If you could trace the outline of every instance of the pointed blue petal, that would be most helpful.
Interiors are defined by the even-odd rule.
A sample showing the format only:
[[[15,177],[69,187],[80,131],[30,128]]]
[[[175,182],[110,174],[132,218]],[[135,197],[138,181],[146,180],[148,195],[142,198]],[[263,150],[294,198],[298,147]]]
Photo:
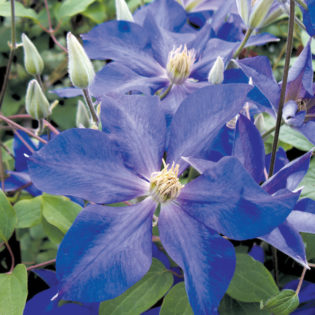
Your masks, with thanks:
[[[275,197],[268,194],[258,185],[246,171],[238,160],[233,157],[223,157],[218,163],[212,163],[212,167],[207,169],[202,175],[185,185],[180,194],[177,200],[187,213],[194,218],[208,227],[232,239],[242,240],[252,238],[266,234],[283,222],[293,208],[298,197],[293,194],[287,194]]]
[[[305,175],[308,169],[311,156],[312,156],[312,152],[308,152],[302,156],[292,161],[286,165],[279,171],[266,181],[262,186],[264,190],[271,194],[281,189],[286,188],[291,191],[295,190]]]
[[[62,241],[58,251],[56,264],[57,276],[60,280],[61,294],[63,299],[85,302],[97,302],[114,298],[122,293],[142,278],[150,268],[152,257],[152,217],[156,206],[154,202],[149,198],[138,204],[125,207],[107,207],[95,205],[87,207],[80,213]]]
[[[262,263],[264,263],[265,257],[264,249],[260,246],[258,245],[254,245],[248,254],[256,260]]]
[[[280,146],[278,150],[276,153],[276,158],[275,163],[274,172],[277,172],[287,164],[289,163],[289,161],[286,155],[286,151],[281,147]],[[268,171],[270,167],[271,154],[267,154],[265,158],[266,168]]]
[[[238,60],[238,64],[243,71],[247,76],[252,78],[254,84],[270,102],[275,108],[277,108],[279,101],[280,94],[280,90],[278,84],[275,79],[273,75],[271,66],[269,61],[267,57],[263,56],[257,56],[259,57],[245,58],[247,59]]]
[[[247,95],[251,88],[251,86],[244,84],[225,84],[206,87],[200,89],[186,98],[182,103],[173,118],[170,128],[170,137],[167,160],[171,163],[173,162],[180,163],[182,156],[197,156],[201,151],[206,149],[216,135],[218,131],[224,124],[230,120],[241,110]],[[181,163],[180,167],[180,171],[184,170],[188,163]],[[189,117],[189,123],[187,123],[187,117]]]
[[[241,114],[237,122],[235,134],[235,140],[233,148],[233,153],[232,155],[238,158],[245,168],[257,183],[263,182],[264,178],[265,156],[264,144],[260,135],[260,133],[252,122]]]
[[[125,164],[143,177],[149,180],[152,172],[160,170],[165,146],[166,127],[164,115],[160,108],[160,102],[158,96],[128,95],[116,95],[113,97],[104,97],[101,105],[101,113],[102,129],[117,146],[117,150],[121,152]]]
[[[187,214],[185,210],[181,209],[179,205],[174,202],[162,206],[158,222],[159,226],[161,241],[167,252],[171,257],[184,271],[186,289],[189,299],[191,305],[195,314],[201,315],[210,314],[216,314],[219,303],[227,289],[235,268],[235,253],[232,245],[212,230],[207,228]]]
[[[303,13],[303,22],[309,35],[314,37],[315,33],[315,0],[307,0],[305,1],[308,7],[308,11],[303,8],[301,8]]]
[[[100,131],[88,129],[70,129],[60,134],[52,140],[40,150],[34,153],[28,162],[29,170],[32,180],[35,186],[46,192],[53,194],[71,195],[99,203],[111,203],[133,199],[135,197],[144,193],[148,190],[148,183],[143,180],[127,169],[123,164],[119,152],[115,151],[112,144],[106,135]]]
[[[313,75],[312,58],[312,54],[310,45],[310,41],[309,41],[289,71],[288,78],[288,83],[286,91],[286,100],[295,99],[300,97],[304,97],[306,90],[310,95],[314,95],[313,88]]]
[[[305,253],[305,248],[303,240],[295,226],[291,224],[287,219],[283,224],[280,225],[268,234],[260,237],[259,238],[265,241],[292,258],[303,266],[307,266],[306,254]]]

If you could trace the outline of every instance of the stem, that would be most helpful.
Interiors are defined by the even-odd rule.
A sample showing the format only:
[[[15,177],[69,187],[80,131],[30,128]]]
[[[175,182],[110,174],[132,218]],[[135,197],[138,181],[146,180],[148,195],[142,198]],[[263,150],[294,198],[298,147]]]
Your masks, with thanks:
[[[34,153],[34,150],[24,139],[15,129],[14,132],[14,133],[20,140],[31,153]]]
[[[11,46],[8,63],[6,69],[6,71],[3,84],[1,89],[0,96],[0,108],[1,108],[6,90],[8,85],[9,77],[11,71],[11,67],[15,53],[16,47],[16,39],[15,20],[15,4],[14,0],[11,0]]]
[[[56,135],[58,135],[60,132],[48,121],[47,120],[43,120],[45,126],[52,132]]]
[[[306,267],[304,267],[299,281],[296,291],[296,295],[298,295],[302,286],[303,282],[306,272],[307,268],[306,270]]]
[[[271,177],[273,173],[274,169],[276,153],[278,144],[282,115],[285,97],[288,75],[290,61],[292,50],[293,39],[294,25],[294,14],[295,4],[294,0],[290,0],[290,9],[289,24],[289,28],[287,42],[287,46],[286,53],[284,70],[282,83],[280,99],[278,109],[276,125],[275,133],[272,150],[269,173],[269,177]]]
[[[43,91],[45,91],[45,88],[40,75],[38,73],[35,77],[40,86]]]
[[[93,104],[88,90],[87,88],[81,90],[83,91],[85,100],[90,110],[93,120],[96,124],[98,124],[99,120],[97,115]]]
[[[28,267],[27,270],[28,271],[38,268],[43,267],[56,262],[56,259],[54,259],[41,263]]]
[[[5,242],[6,248],[8,249],[11,259],[11,267],[8,273],[10,273],[8,274],[12,273],[13,270],[15,265],[15,258],[12,250],[8,242]]]
[[[7,146],[3,143],[1,142],[3,141],[0,141],[0,145],[8,154],[9,155],[14,159],[15,159],[15,157]]]
[[[240,45],[236,51],[233,56],[234,59],[237,58],[243,49],[248,40],[250,36],[253,31],[253,29],[249,28],[246,32],[244,37]]]
[[[277,126],[275,126],[271,128],[264,133],[262,134],[262,138],[264,139],[275,131],[276,127]],[[281,124],[281,126],[285,123],[282,121]]]
[[[165,91],[160,97],[160,100],[163,100],[168,94],[171,90],[173,86],[173,83],[171,83]]]
[[[44,124],[43,119],[39,119],[38,122],[38,127],[36,131],[36,134],[39,136],[43,133],[44,129]]]
[[[283,108],[285,99],[285,95],[287,83],[289,67],[292,49],[293,40],[295,3],[294,0],[290,0],[289,28],[288,32],[287,45],[284,70],[282,84],[280,98],[278,109],[276,125],[271,157],[269,172],[268,177],[270,178],[272,175],[274,170],[276,153],[278,144],[280,130],[282,117]],[[273,247],[272,250],[273,254],[273,258],[275,273],[275,280],[277,285],[279,286],[278,276],[279,270],[278,268],[277,249]]]
[[[27,129],[21,126],[8,118],[1,114],[0,115],[0,120],[2,120],[6,122],[9,125],[17,129],[23,130],[25,132],[32,137],[36,138],[36,139],[45,144],[47,144],[47,141],[41,138],[33,133]]]
[[[5,174],[4,169],[2,155],[2,151],[0,147],[0,171],[1,187],[2,191],[6,190],[5,189]]]

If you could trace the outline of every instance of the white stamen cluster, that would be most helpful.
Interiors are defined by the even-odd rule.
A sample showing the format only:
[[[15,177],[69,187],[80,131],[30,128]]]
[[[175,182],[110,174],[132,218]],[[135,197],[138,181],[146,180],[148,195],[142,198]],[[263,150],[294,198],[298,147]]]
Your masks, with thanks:
[[[166,68],[168,76],[172,84],[182,84],[189,76],[191,72],[193,65],[195,61],[195,53],[194,49],[187,50],[186,44],[185,46],[180,45],[179,47],[169,52],[167,64]]]
[[[150,180],[150,192],[151,196],[156,202],[160,203],[164,203],[175,199],[179,196],[181,189],[185,186],[180,183],[178,178],[178,174],[179,166],[178,164],[173,163],[170,169],[168,170],[169,164],[166,165],[164,159],[163,162],[164,167],[160,172],[152,172]]]

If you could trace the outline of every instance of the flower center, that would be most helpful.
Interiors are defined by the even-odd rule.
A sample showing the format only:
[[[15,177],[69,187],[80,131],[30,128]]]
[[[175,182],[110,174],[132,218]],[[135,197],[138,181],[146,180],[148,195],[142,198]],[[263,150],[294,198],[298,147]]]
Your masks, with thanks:
[[[150,192],[151,196],[156,202],[160,203],[164,203],[175,199],[179,196],[181,189],[185,186],[180,183],[178,178],[178,174],[179,166],[178,164],[173,163],[170,169],[168,170],[169,164],[166,165],[164,159],[162,159],[164,167],[161,171],[152,173],[150,179]]]
[[[195,53],[194,49],[188,50],[185,44],[183,48],[181,44],[179,47],[169,52],[167,64],[166,68],[168,77],[173,84],[181,84],[188,78],[190,74],[192,69],[192,65],[194,64],[195,60]]]

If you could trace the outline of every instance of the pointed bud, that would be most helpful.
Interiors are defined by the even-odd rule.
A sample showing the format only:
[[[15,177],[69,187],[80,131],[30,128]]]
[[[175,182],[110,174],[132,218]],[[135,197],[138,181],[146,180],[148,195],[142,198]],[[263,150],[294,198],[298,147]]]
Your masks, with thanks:
[[[251,0],[236,0],[236,3],[238,12],[242,19],[246,26],[247,24],[248,26],[249,13],[251,5]]]
[[[50,105],[41,88],[37,81],[34,79],[29,82],[27,89],[25,101],[26,110],[28,114],[32,116],[35,119],[39,120],[47,117],[51,114]]]
[[[80,100],[79,99],[76,115],[76,126],[79,128],[90,128],[91,124],[91,118],[89,112],[86,107],[84,103]]]
[[[223,59],[219,56],[218,56],[210,71],[208,75],[208,82],[212,84],[220,84],[223,82],[224,78],[224,63]]]
[[[82,46],[74,35],[70,32],[68,32],[67,37],[68,59],[68,70],[72,84],[76,87],[83,89],[88,88],[94,80],[95,74],[93,66],[89,58],[84,50]]]
[[[28,38],[26,34],[22,33],[22,41],[24,52],[24,65],[27,72],[32,75],[39,75],[43,72],[44,65],[43,61],[37,49],[30,39]]]
[[[135,22],[134,21],[133,17],[125,0],[115,0],[116,12],[116,19],[118,20],[122,20],[131,22]]]
[[[273,2],[273,0],[255,0],[254,3],[252,10],[250,14],[249,20],[249,24],[248,26],[252,29],[259,27],[265,18]]]

